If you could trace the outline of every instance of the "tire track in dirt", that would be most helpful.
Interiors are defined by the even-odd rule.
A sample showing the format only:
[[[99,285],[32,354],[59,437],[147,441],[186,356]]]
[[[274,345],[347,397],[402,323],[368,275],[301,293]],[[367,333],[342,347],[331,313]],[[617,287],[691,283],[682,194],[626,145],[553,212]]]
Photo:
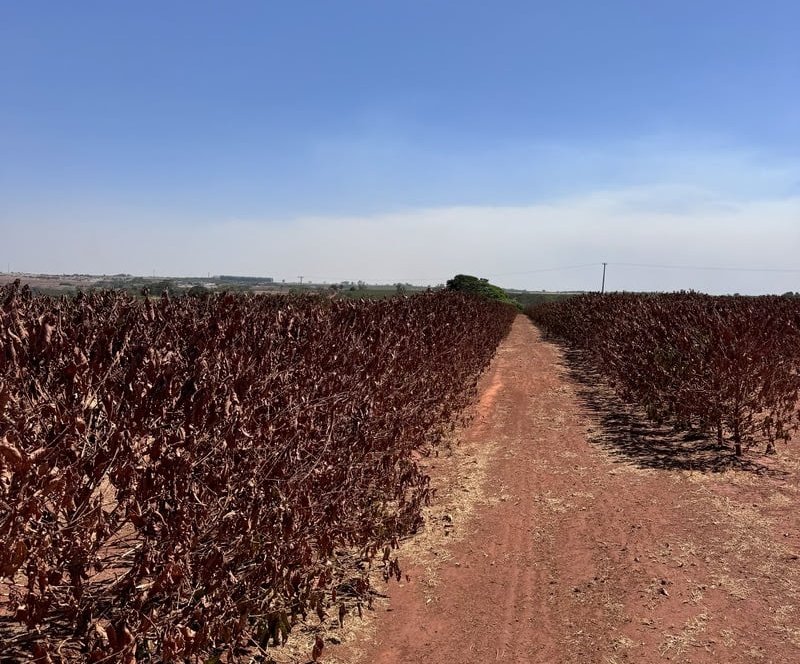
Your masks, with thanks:
[[[480,477],[482,497],[455,519],[456,534],[436,538],[437,524],[429,517],[427,554],[419,556],[407,570],[410,581],[387,585],[388,605],[378,606],[374,627],[353,649],[331,653],[336,661],[369,664],[469,662],[800,662],[800,573],[796,555],[800,547],[797,511],[798,465],[786,459],[778,472],[757,477],[745,472],[715,473],[653,469],[639,459],[620,456],[581,396],[582,387],[569,377],[558,348],[542,341],[536,328],[520,315],[485,378],[475,420],[461,435],[460,451],[486,467]],[[441,458],[433,475],[437,484],[447,479],[447,459]],[[454,496],[441,498],[445,511]]]

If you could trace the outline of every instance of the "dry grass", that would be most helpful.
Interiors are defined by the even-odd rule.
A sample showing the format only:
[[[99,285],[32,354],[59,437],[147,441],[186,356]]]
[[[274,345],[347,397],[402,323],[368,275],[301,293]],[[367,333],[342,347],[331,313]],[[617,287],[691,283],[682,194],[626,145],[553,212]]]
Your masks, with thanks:
[[[461,428],[440,446],[440,454],[421,460],[420,465],[431,477],[436,493],[431,505],[423,509],[424,527],[412,537],[405,539],[397,552],[403,569],[414,568],[414,582],[422,588],[426,603],[436,603],[440,587],[439,571],[443,564],[453,560],[448,545],[461,540],[470,534],[469,523],[477,507],[510,499],[501,486],[489,494],[487,484],[487,472],[490,461],[498,454],[498,445],[496,441],[467,439],[464,435],[465,428]],[[363,660],[363,651],[358,644],[368,644],[376,638],[377,626],[374,612],[364,611],[362,619],[354,618],[341,629],[335,623],[327,633],[346,646],[341,656],[335,653],[326,655],[323,661],[334,664]],[[289,658],[275,659],[276,664],[294,664],[307,661],[316,631],[312,628],[298,638],[295,650],[285,649]],[[487,404],[481,401],[475,406],[471,417],[480,421],[487,417]],[[386,585],[377,569],[372,577],[373,587],[380,588]],[[375,608],[388,608],[388,599],[382,596],[375,599]],[[484,394],[484,398],[493,399],[498,389],[493,384]]]
[[[660,655],[664,657],[668,655],[675,657],[681,656],[691,648],[700,648],[707,649],[709,646],[708,640],[698,640],[698,637],[706,631],[709,620],[709,616],[705,613],[701,613],[686,621],[685,625],[681,632],[674,634],[667,633],[663,641],[658,650]]]

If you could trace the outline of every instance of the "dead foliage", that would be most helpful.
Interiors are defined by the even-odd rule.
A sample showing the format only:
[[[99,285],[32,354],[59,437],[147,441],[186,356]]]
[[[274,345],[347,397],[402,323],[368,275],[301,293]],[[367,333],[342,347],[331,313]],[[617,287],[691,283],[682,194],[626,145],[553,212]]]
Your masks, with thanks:
[[[368,571],[374,560],[388,577],[401,575],[394,549],[399,537],[419,527],[421,508],[430,497],[429,480],[414,461],[441,438],[474,394],[477,378],[510,326],[515,312],[506,306],[449,293],[429,293],[409,298],[356,302],[288,296],[234,296],[138,300],[117,292],[96,292],[58,300],[34,296],[18,283],[0,289],[0,568],[3,618],[23,628],[0,632],[0,650],[46,662],[73,661],[102,662],[174,661],[202,656],[205,661],[235,661],[242,652],[258,652],[286,642],[297,620],[309,616],[345,615],[371,601]]]

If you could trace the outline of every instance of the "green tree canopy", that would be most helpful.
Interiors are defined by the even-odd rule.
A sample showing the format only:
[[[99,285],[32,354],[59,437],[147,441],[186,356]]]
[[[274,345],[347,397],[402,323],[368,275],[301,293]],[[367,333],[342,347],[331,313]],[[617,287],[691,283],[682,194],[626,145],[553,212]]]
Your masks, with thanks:
[[[446,282],[447,289],[476,295],[518,306],[516,302],[510,298],[506,292],[501,288],[490,283],[487,279],[469,275],[459,274]]]

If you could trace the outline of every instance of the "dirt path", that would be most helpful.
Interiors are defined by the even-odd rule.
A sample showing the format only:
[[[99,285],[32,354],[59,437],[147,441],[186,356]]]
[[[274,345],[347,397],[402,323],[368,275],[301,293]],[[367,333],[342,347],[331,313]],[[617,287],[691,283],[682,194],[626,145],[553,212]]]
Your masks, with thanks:
[[[798,525],[798,466],[791,461],[797,450],[786,448],[785,457],[759,469],[714,472],[698,443],[675,440],[671,433],[646,427],[610,401],[591,384],[572,378],[557,347],[542,341],[535,327],[520,315],[485,379],[478,413],[451,460],[443,457],[431,468],[435,483],[442,487],[441,504],[432,511],[422,545],[412,543],[400,560],[411,558],[408,582],[388,584],[389,604],[378,606],[374,627],[356,646],[330,660],[366,663],[537,662],[800,662],[800,529]]]

